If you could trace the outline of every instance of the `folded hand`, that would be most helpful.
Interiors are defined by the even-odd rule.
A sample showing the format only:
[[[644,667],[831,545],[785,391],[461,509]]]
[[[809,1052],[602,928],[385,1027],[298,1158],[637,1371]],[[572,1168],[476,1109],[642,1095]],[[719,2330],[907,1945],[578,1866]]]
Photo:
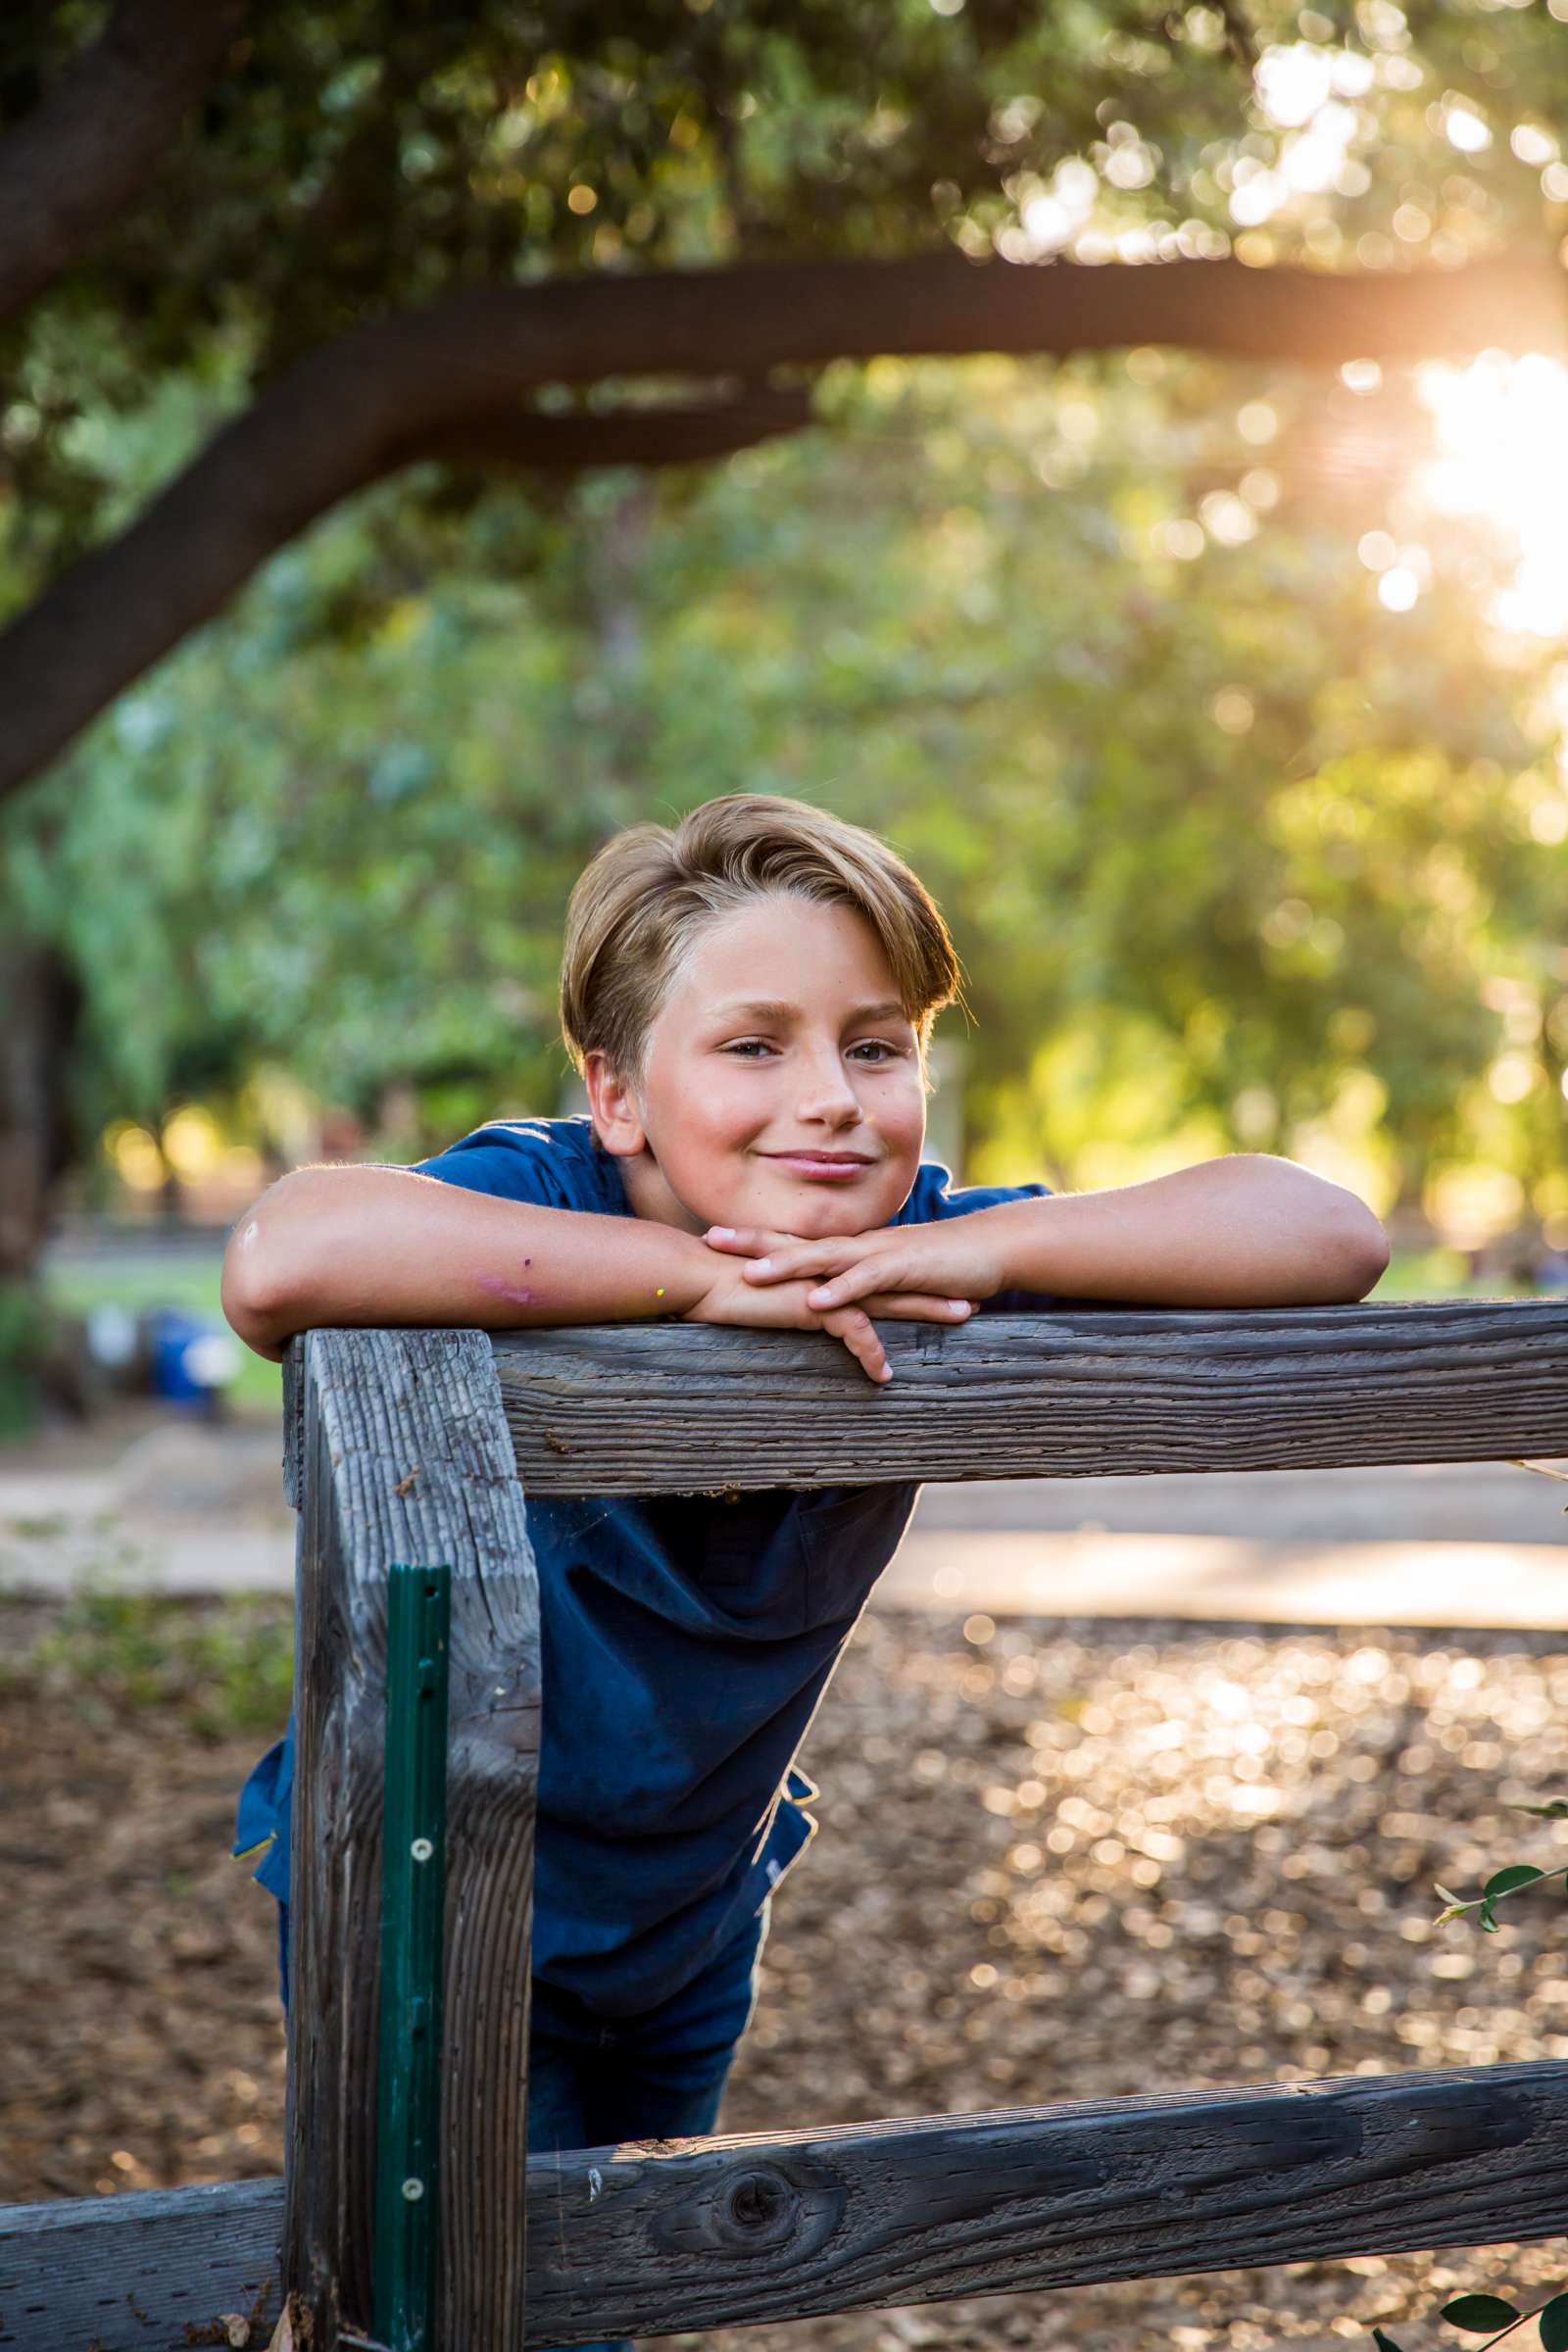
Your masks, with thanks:
[[[979,1218],[964,1217],[931,1223],[878,1228],[862,1234],[807,1240],[762,1229],[710,1228],[705,1238],[710,1248],[742,1259],[742,1278],[753,1287],[805,1282],[809,1308],[832,1311],[856,1302],[868,1309],[873,1298],[901,1296],[927,1301],[920,1311],[931,1319],[948,1320],[947,1314],[930,1315],[930,1302],[978,1301],[1004,1288],[1004,1276],[994,1238]]]
[[[820,1329],[841,1340],[871,1380],[884,1386],[893,1374],[871,1318],[919,1319],[956,1325],[972,1313],[972,1299],[907,1288],[861,1285],[853,1303],[808,1298],[814,1286],[808,1269],[796,1279],[786,1279],[771,1261],[784,1246],[808,1250],[828,1246],[798,1243],[790,1236],[753,1231],[745,1237],[753,1246],[770,1250],[769,1271],[754,1280],[758,1261],[740,1254],[741,1234],[722,1246],[712,1240],[716,1269],[712,1286],[687,1315],[690,1320],[757,1328]]]

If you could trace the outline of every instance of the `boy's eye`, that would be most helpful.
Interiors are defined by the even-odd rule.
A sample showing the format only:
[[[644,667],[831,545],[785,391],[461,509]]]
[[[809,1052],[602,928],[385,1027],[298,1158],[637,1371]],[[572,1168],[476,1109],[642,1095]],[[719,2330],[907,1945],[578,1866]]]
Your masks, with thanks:
[[[908,1050],[884,1040],[862,1040],[849,1050],[852,1055],[863,1057],[876,1066],[889,1059],[906,1057]],[[726,1054],[745,1058],[757,1059],[773,1054],[776,1050],[770,1042],[759,1039],[731,1041],[720,1049]]]

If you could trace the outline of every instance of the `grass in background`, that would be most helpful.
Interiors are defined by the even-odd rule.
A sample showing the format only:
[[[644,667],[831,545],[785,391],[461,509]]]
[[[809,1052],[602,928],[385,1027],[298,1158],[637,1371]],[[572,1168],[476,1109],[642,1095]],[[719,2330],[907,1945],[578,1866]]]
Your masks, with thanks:
[[[106,1715],[149,1709],[176,1717],[197,1740],[216,1740],[237,1730],[273,1731],[290,1710],[293,1660],[292,1602],[285,1594],[198,1597],[126,1591],[96,1580],[65,1598],[30,1642],[0,1657],[0,1692],[25,1688],[67,1700],[87,1729]]]
[[[1496,1298],[1536,1297],[1533,1287],[1494,1273],[1478,1278],[1471,1275],[1467,1258],[1457,1250],[1439,1248],[1427,1251],[1396,1253],[1371,1296],[1377,1301],[1449,1298]]]

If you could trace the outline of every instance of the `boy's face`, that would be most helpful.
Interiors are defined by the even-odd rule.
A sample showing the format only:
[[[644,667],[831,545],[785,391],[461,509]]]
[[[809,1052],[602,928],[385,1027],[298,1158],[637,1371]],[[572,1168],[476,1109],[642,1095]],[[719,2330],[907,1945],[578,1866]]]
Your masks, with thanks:
[[[807,1238],[867,1231],[887,1223],[907,1197],[919,1165],[925,1123],[924,1083],[914,1027],[900,1008],[894,976],[869,923],[847,907],[771,894],[715,920],[697,936],[649,1033],[641,1085],[625,1088],[592,1055],[587,1074],[596,1122],[607,1148],[621,1156],[628,1197],[637,1213],[700,1232],[711,1224],[764,1227]]]

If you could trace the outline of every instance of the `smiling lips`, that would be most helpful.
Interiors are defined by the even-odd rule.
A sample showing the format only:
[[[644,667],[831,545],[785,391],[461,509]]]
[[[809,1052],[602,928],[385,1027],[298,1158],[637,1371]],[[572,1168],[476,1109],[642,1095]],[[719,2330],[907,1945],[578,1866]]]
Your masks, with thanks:
[[[852,1178],[874,1163],[870,1157],[849,1152],[832,1152],[808,1150],[794,1152],[770,1153],[761,1155],[797,1174],[811,1178],[841,1181]]]

